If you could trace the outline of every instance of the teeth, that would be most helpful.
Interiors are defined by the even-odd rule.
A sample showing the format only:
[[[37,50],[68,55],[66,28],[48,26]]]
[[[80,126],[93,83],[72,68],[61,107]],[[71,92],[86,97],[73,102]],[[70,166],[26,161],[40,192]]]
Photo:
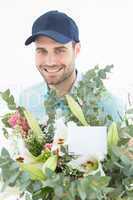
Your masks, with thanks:
[[[58,72],[60,70],[46,70],[49,72]]]
[[[44,70],[50,73],[55,73],[61,70],[59,69],[54,69],[48,70],[50,69],[46,69]]]

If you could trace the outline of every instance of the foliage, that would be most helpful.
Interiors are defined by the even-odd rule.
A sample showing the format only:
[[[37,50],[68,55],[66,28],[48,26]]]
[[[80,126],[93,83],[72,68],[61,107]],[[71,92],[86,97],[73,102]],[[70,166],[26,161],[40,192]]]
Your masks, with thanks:
[[[103,70],[96,66],[95,68],[87,72],[77,86],[75,86],[69,94],[72,98],[71,104],[66,97],[59,99],[56,95],[54,91],[50,91],[49,97],[45,103],[48,119],[47,124],[38,125],[37,121],[34,120],[30,114],[25,114],[25,109],[21,107],[17,107],[9,90],[8,90],[1,94],[3,99],[7,102],[8,107],[14,110],[14,111],[3,116],[2,122],[5,126],[3,130],[7,139],[11,134],[7,131],[12,128],[15,135],[21,133],[22,140],[24,140],[27,148],[32,154],[30,154],[30,163],[23,162],[25,158],[20,156],[13,158],[10,153],[10,150],[2,149],[0,157],[0,167],[2,172],[1,176],[3,180],[2,192],[8,185],[15,188],[15,186],[19,187],[21,196],[27,191],[25,198],[27,200],[107,200],[132,200],[133,194],[133,130],[133,109],[127,110],[127,111],[121,123],[117,124],[113,121],[111,116],[106,116],[102,107],[99,106],[99,103],[107,92],[104,86],[103,81],[113,66],[106,66]],[[93,159],[87,163],[90,171],[96,173],[85,173],[76,168],[74,169],[68,164],[71,160],[76,158],[76,155],[70,154],[68,151],[67,145],[57,144],[58,148],[52,151],[50,145],[54,139],[55,129],[54,125],[57,115],[61,114],[58,109],[59,103],[66,111],[64,115],[66,123],[70,121],[76,122],[79,125],[85,124],[98,126],[104,125],[109,126],[108,131],[108,152],[104,160],[97,164],[102,168],[103,175],[101,171],[94,168],[95,163]],[[15,119],[15,126],[11,127],[10,119],[12,115],[16,117],[16,109],[19,113]],[[30,125],[26,131],[22,125],[23,117],[25,117],[29,125]],[[44,136],[41,135],[43,131]]]
[[[102,106],[100,106],[100,103],[105,96],[109,95],[104,85],[103,80],[107,78],[107,73],[111,73],[110,72],[113,67],[113,65],[107,65],[106,67],[102,69],[101,70],[99,66],[96,66],[92,69],[86,72],[83,76],[82,80],[79,81],[71,90],[69,94],[73,97],[80,106],[84,114],[86,120],[88,124],[93,126],[96,125],[100,126],[101,125],[109,124],[113,121],[112,116],[106,115]],[[53,123],[56,117],[57,111],[60,106],[65,110],[65,112],[61,114],[66,117],[65,118],[66,122],[73,121],[77,123],[78,125],[82,125],[82,124],[73,114],[68,106],[67,102],[66,97],[58,98],[55,93],[54,91],[50,91],[48,99],[45,102],[45,106],[48,116],[49,120],[52,120],[52,124]]]

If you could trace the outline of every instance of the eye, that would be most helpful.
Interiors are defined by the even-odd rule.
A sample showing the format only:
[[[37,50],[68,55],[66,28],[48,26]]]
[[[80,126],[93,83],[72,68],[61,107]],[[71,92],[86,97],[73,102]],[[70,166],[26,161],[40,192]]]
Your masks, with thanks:
[[[60,48],[61,49],[57,49],[54,51],[58,54],[67,52],[66,51],[66,49]]]
[[[36,51],[37,54],[46,54],[48,52],[46,50],[41,48],[37,48]]]

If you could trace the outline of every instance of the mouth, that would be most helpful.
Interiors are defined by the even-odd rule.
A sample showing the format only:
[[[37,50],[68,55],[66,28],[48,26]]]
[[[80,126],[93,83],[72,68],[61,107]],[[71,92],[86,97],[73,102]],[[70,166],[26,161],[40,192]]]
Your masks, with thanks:
[[[62,70],[63,67],[57,68],[47,68],[43,67],[42,70],[48,73],[52,74],[53,73],[57,73]]]

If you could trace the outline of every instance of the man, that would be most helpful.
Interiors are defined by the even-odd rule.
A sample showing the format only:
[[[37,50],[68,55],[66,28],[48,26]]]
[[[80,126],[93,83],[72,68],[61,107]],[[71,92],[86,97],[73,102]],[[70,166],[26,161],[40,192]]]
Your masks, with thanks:
[[[48,96],[48,92],[51,88],[55,89],[56,93],[60,98],[70,91],[77,81],[81,79],[80,73],[76,71],[75,66],[75,61],[80,51],[80,47],[79,34],[78,28],[75,22],[68,16],[64,13],[56,11],[49,11],[43,15],[38,18],[33,24],[32,31],[32,35],[26,40],[25,45],[28,45],[33,42],[35,43],[36,54],[35,52],[36,67],[44,79],[44,83],[34,86],[30,88],[23,92],[20,99],[20,103],[33,113],[38,119],[43,120],[45,114],[44,101]],[[119,110],[119,105],[112,99],[105,99],[102,103],[107,114],[111,114],[115,119],[119,118],[117,111]]]

